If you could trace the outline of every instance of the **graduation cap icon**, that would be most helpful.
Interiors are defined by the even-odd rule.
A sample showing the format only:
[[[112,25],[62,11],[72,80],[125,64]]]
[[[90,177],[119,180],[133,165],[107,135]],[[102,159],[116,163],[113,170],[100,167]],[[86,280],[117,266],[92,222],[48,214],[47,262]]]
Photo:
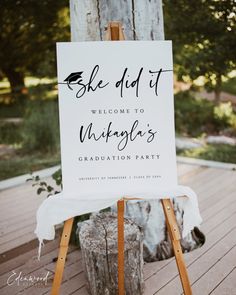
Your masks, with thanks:
[[[72,90],[73,90],[70,85],[72,82],[75,82],[79,80],[79,79],[83,79],[81,75],[82,75],[83,71],[79,72],[75,72],[70,74],[64,81],[65,82],[67,82],[68,87]]]

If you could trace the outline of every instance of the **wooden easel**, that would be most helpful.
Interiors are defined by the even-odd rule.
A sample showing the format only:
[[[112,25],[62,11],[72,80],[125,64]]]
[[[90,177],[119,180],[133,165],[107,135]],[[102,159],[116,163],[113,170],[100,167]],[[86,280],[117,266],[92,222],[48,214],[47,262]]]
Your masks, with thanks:
[[[167,227],[171,240],[179,273],[183,289],[185,295],[191,295],[192,293],[187,271],[185,264],[181,246],[180,241],[181,238],[178,226],[176,220],[171,200],[167,198],[161,200],[166,220]],[[118,285],[119,295],[125,295],[124,263],[124,218],[125,202],[132,199],[127,198],[123,198],[117,202],[117,212],[118,234]],[[51,295],[59,295],[59,292],[61,284],[68,248],[73,222],[73,217],[65,222],[60,244],[59,252],[51,293]],[[106,40],[111,41],[120,40],[125,40],[124,34],[123,32],[121,23],[117,22],[110,22],[107,29]]]

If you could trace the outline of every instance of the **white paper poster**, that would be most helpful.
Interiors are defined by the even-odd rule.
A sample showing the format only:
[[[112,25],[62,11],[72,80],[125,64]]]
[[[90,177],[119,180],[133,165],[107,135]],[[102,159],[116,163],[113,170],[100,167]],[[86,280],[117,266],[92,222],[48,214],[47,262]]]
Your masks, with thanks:
[[[80,199],[93,199],[100,198],[108,193],[113,197],[119,197],[160,188],[175,187],[177,183],[174,123],[172,47],[171,41],[110,41],[106,42],[79,42],[57,43],[57,49],[60,125],[63,186],[64,194],[73,195]]]

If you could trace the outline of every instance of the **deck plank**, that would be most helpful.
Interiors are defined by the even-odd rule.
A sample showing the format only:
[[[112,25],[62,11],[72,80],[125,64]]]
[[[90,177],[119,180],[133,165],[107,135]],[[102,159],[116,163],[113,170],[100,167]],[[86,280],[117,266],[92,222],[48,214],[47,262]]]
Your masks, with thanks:
[[[214,257],[219,260],[203,275],[196,281],[198,282],[194,282],[193,287],[192,285],[193,294],[199,295],[206,294],[210,294],[215,287],[216,286],[225,278],[226,278],[231,271],[232,271],[235,266],[235,259],[232,259],[232,257],[236,257],[236,247],[235,243],[234,245],[235,246],[228,250],[229,247],[232,246],[230,242],[221,254],[219,254],[224,256],[219,259],[218,257]],[[231,290],[230,295],[234,293],[236,290]],[[234,231],[234,235],[236,236],[236,234]],[[220,253],[215,253],[218,254]]]
[[[89,294],[85,286],[81,288],[82,289],[77,290],[69,295],[89,295]]]
[[[30,241],[35,238],[34,231],[36,224],[36,220],[35,216],[37,209],[42,202],[46,197],[46,195],[42,195],[38,196],[36,193],[36,188],[32,186],[32,182],[28,182],[24,184],[16,187],[15,187],[0,191],[0,206],[2,214],[0,216],[0,254],[15,248],[25,243]],[[189,178],[196,176],[207,170],[207,168],[194,165],[184,164],[178,164],[178,168],[180,172],[180,178],[188,175]],[[47,178],[46,181],[53,185],[53,181],[49,178]]]
[[[200,209],[203,220],[201,228],[206,235],[207,241],[203,247],[184,255],[190,278],[194,295],[236,295],[236,194],[235,190],[236,178],[236,171],[185,164],[178,164],[178,175],[180,184],[191,186],[198,195]],[[17,257],[0,264],[0,295],[43,295],[50,294],[53,274],[55,270],[55,263],[51,260],[57,256],[59,239],[45,244],[40,262],[36,261],[37,249],[32,250]],[[0,233],[0,252],[9,248],[13,248],[31,238],[32,230],[35,225],[33,218],[38,205],[41,201],[35,193],[35,188],[31,188],[31,184],[28,183],[22,186],[4,191],[0,191],[0,206],[10,214],[0,217],[1,222]],[[172,258],[164,261],[149,263],[144,264],[145,295],[163,294],[174,295],[182,295],[182,289],[175,260]],[[61,294],[66,295],[88,295],[85,285],[86,283],[83,272],[81,257],[81,253],[73,247],[70,247],[62,283]],[[34,286],[7,286],[6,281],[13,269],[29,274],[39,275],[49,271],[50,275],[47,286],[38,287]],[[25,204],[30,204],[30,208],[26,208]],[[11,207],[15,201],[15,208]],[[26,216],[30,219],[28,224]]]
[[[78,250],[72,252],[68,254],[63,277],[62,284],[63,284],[69,281],[75,277],[83,273],[82,263],[80,253]],[[55,262],[49,261],[48,260],[48,264],[41,268],[36,271],[33,272],[34,275],[46,274],[49,270],[49,279],[47,283],[47,285],[42,288],[42,294],[44,294],[50,292],[55,268]],[[31,295],[36,294],[38,295],[38,291],[36,290],[35,286],[29,286],[25,288],[20,291],[25,295]],[[19,294],[21,292],[19,292],[15,294]]]
[[[193,294],[197,294],[201,295],[206,294],[203,288],[200,293],[198,290],[198,286],[202,284],[202,276],[206,273],[218,262],[219,258],[227,254],[230,249],[235,246],[236,242],[236,228],[229,232],[228,232],[226,236],[222,238],[210,248],[202,255],[197,256],[192,259],[188,257],[192,255],[185,254],[187,267],[191,283],[194,287]],[[182,293],[182,289],[178,275],[174,277],[176,278],[166,284],[162,286],[162,287],[157,294],[169,294],[178,295]],[[217,284],[215,276],[212,280]],[[203,286],[206,287],[206,285],[204,282]],[[200,283],[196,285],[199,280]],[[171,291],[173,293],[167,293]],[[160,278],[160,276],[157,277]]]
[[[38,251],[38,249],[33,249],[12,259],[0,264],[0,286],[3,286],[3,282],[1,280],[3,274],[11,272],[12,269],[16,269],[19,268],[19,269],[27,263],[30,259],[35,259],[33,258],[37,257]],[[42,248],[42,256],[54,250],[58,250],[59,243],[59,239],[57,236],[56,239],[45,244]]]
[[[146,280],[146,288],[145,295],[152,294],[172,294],[169,290],[176,290],[176,286],[180,284],[177,267],[174,258],[166,266],[157,271],[153,268],[153,275]],[[189,253],[185,254],[185,259],[187,267],[188,266],[201,256],[208,252],[210,248],[217,244],[221,240],[225,233],[225,228],[231,224],[231,227],[229,227],[228,233],[236,226],[232,226],[232,220],[228,220],[223,226],[219,226],[214,232],[209,233],[208,238],[208,242],[201,248]],[[167,290],[167,287],[169,283],[174,284],[174,288],[171,288]],[[179,292],[174,294],[180,294]]]
[[[58,252],[58,247],[47,253],[41,257],[40,261],[38,261],[36,255],[32,258],[25,262],[24,267],[21,266],[13,269],[18,275],[22,271],[23,275],[26,276],[33,275],[38,276],[42,276],[49,272],[52,278],[53,277],[55,266],[55,262],[51,261],[57,256]],[[64,276],[64,281],[74,275],[72,274],[70,266],[76,262],[79,262],[78,270],[77,273],[82,271],[81,259],[81,255],[79,251],[75,250],[71,247],[67,257],[66,270],[68,269],[67,274],[69,274]],[[11,287],[11,295],[14,295],[24,291],[24,295],[26,292],[32,293],[36,286],[30,286],[21,284],[20,286],[15,285]],[[7,280],[12,271],[5,273],[0,277],[1,286],[0,290],[0,294],[8,294],[9,290],[9,286],[7,286]]]
[[[208,219],[208,221],[204,223],[203,224],[202,229],[205,234],[207,237],[207,243],[210,248],[211,246],[215,244],[213,243],[219,241],[216,239],[225,233],[224,228],[228,226],[228,225],[233,223],[232,222],[236,217],[236,210],[231,205],[230,209],[232,210],[225,211],[228,213],[221,214],[217,217],[217,221],[213,218]],[[174,259],[168,259],[170,260],[159,261],[161,262],[146,263],[144,270],[144,278],[146,279],[152,276],[153,275],[157,274],[158,271],[163,268],[172,261],[175,263]],[[196,251],[192,252],[195,258],[197,257],[197,252],[195,252],[200,250],[194,250]],[[203,248],[203,250],[207,250],[208,248],[205,249],[205,244]],[[210,234],[210,242],[209,239],[208,234]],[[219,228],[217,227],[221,225],[222,226],[218,229]],[[212,240],[212,236],[213,234],[213,238]]]
[[[235,295],[236,293],[236,265],[233,270],[222,280],[210,294],[213,295],[228,295],[230,294]],[[231,292],[233,291],[234,293]]]

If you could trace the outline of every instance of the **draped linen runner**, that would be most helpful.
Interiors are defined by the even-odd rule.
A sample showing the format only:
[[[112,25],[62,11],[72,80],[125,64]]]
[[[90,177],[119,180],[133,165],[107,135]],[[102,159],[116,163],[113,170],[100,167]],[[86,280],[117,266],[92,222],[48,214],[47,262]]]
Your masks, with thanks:
[[[37,212],[37,223],[35,233],[38,238],[40,243],[39,252],[40,257],[41,247],[44,240],[53,240],[55,237],[55,226],[70,218],[84,214],[97,211],[111,206],[124,196],[116,196],[110,192],[105,193],[97,199],[92,200],[92,196],[87,196],[89,200],[87,200],[85,195],[83,200],[76,198],[76,195],[71,194],[66,196],[63,192],[49,197],[42,203]],[[179,185],[175,187],[166,189],[151,189],[148,191],[138,193],[134,191],[125,196],[127,198],[141,198],[146,200],[151,199],[160,199],[167,198],[184,197],[182,203],[184,212],[183,221],[183,238],[195,227],[200,225],[202,221],[199,210],[197,196],[195,192],[190,187]]]

